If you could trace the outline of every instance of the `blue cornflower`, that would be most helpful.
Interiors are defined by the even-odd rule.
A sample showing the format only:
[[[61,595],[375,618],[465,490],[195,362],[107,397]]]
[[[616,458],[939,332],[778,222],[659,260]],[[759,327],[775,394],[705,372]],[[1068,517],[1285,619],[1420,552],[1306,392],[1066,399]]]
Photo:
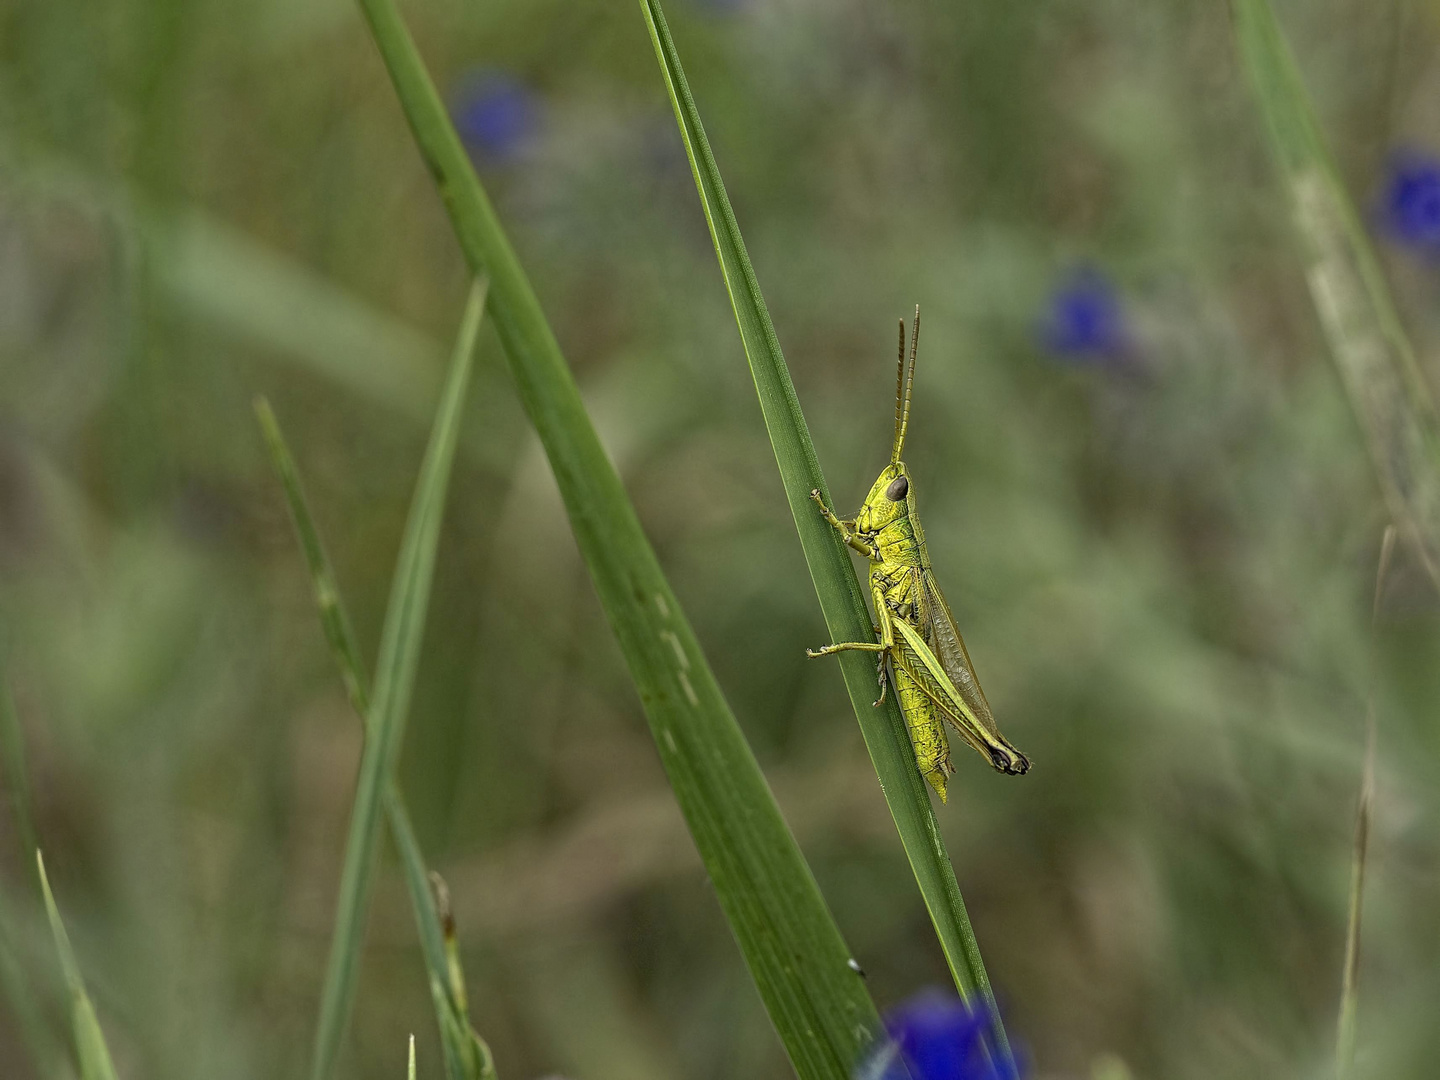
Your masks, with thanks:
[[[1384,231],[1399,244],[1419,251],[1433,258],[1440,257],[1440,158],[1414,150],[1401,150],[1392,154],[1388,166],[1386,184],[1379,208],[1379,213]]]
[[[1119,361],[1130,352],[1130,340],[1119,295],[1108,278],[1093,266],[1084,265],[1070,271],[1051,293],[1048,310],[1039,328],[1039,337],[1045,349],[1060,356],[1083,361]]]
[[[986,1054],[983,1037],[988,1025],[988,1012],[982,1007],[972,1009],[953,995],[937,990],[929,990],[921,993],[886,1014],[885,1027],[889,1037],[866,1060],[857,1071],[856,1080],[894,1080],[905,1075],[897,1058],[902,1058],[911,1080],[1017,1080],[1017,1074],[992,1062]]]
[[[503,161],[513,156],[538,127],[540,107],[535,95],[515,77],[503,72],[482,70],[465,77],[454,97],[453,118],[457,131],[466,145],[484,157],[496,161]]]

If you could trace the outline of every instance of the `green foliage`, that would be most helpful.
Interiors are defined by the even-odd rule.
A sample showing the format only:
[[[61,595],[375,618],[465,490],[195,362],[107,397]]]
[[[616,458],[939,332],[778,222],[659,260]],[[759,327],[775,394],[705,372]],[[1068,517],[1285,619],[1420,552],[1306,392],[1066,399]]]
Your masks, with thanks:
[[[675,2],[664,5],[838,511],[855,510],[889,444],[895,316],[922,303],[926,325],[911,441],[931,556],[1003,728],[1036,762],[1019,784],[972,762],[935,814],[1014,1040],[1047,1075],[1245,1080],[1333,1075],[1366,699],[1373,691],[1379,734],[1365,886],[1355,1076],[1430,1080],[1439,1055],[1440,911],[1440,615],[1434,587],[1402,530],[1370,664],[1370,581],[1387,503],[1303,280],[1289,205],[1225,4]],[[470,274],[365,27],[346,3],[0,0],[0,600],[6,674],[25,730],[32,816],[52,866],[64,848],[63,911],[117,1064],[128,1078],[238,1080],[306,1074],[362,737],[317,624],[311,586],[249,407],[264,392],[285,424],[370,673],[414,482]],[[687,162],[634,2],[491,0],[484,4],[400,3],[443,100],[458,118],[494,73],[533,108],[509,154],[467,146],[634,507],[875,1001],[883,1007],[951,977],[841,680],[802,654],[828,638]],[[793,1075],[673,796],[547,464],[498,351],[480,347],[458,451],[399,779],[415,832],[455,894],[473,1019],[508,1078],[779,1080]],[[1367,229],[1392,148],[1440,149],[1433,73],[1440,9],[1411,2],[1275,2],[1337,172]],[[392,1080],[411,1030],[428,1075],[446,1075],[406,866],[382,856],[342,1067],[353,1080]],[[69,1007],[6,779],[0,781],[0,901],[15,984],[68,1054]],[[1056,352],[1038,333],[1077,264],[1108,281],[1133,348],[1118,359]],[[1440,348],[1433,260],[1371,230],[1390,293],[1427,381]],[[22,1008],[0,1000],[0,1076],[63,1077],[32,1052]]]
[[[331,1075],[353,1002],[364,928],[375,872],[381,804],[388,803],[418,663],[449,477],[458,438],[460,417],[487,295],[486,281],[481,277],[472,288],[456,342],[435,422],[416,484],[413,502],[397,561],[377,665],[374,697],[366,711],[367,733],[351,819],[333,939],[321,1005],[311,1080],[325,1080]],[[347,684],[358,690],[358,669],[341,611],[322,594],[321,607],[327,635],[350,673]],[[323,560],[313,528],[303,544],[312,567]],[[406,851],[416,849],[402,819],[401,837]],[[408,864],[412,880],[423,871]],[[433,941],[426,951],[433,957]]]
[[[1268,0],[1232,0],[1239,48],[1262,109],[1287,186],[1311,295],[1338,371],[1369,448],[1371,460],[1390,513],[1420,555],[1433,580],[1440,586],[1440,418],[1364,227],[1334,167],[1302,78]]]
[[[733,309],[791,511],[832,641],[874,640],[870,616],[850,556],[836,534],[816,510],[809,493],[818,489],[828,504],[832,501],[771,320],[676,50],[658,0],[640,0],[680,130]],[[978,997],[990,1009],[992,1038],[1000,1056],[1010,1058],[1009,1046],[970,921],[925,786],[918,773],[905,725],[893,693],[878,707],[873,703],[875,687],[874,660],[869,655],[851,652],[839,657],[849,696],[878,777],[958,990],[967,1001]]]
[[[41,854],[37,850],[35,858],[46,910],[69,996],[75,1046],[79,1062],[81,1080],[117,1080],[117,1076],[92,1003],[86,991],[79,967],[49,884]]]
[[[443,921],[431,899],[425,862],[397,781],[391,776],[384,794],[385,810],[400,857],[432,988],[436,990],[435,1004],[450,1080],[473,1080],[493,1075],[482,1068],[490,1062],[489,1049],[469,1025],[465,1007],[443,989],[458,966],[453,940],[447,939],[445,926],[449,926],[453,939],[453,921]],[[256,400],[256,413],[275,468],[279,475],[307,564],[326,637],[354,710],[367,728],[367,739],[375,736],[363,664],[334,573],[307,502],[297,469],[270,404],[262,398]],[[477,286],[471,301],[483,309],[484,286]]]
[[[468,265],[493,280],[492,312],[523,402],[546,451],[579,546],[635,682],[671,785],[772,1020],[801,1077],[845,1077],[879,1018],[860,980],[848,966],[849,952],[778,809],[595,432],[549,325],[483,190],[394,4],[384,0],[361,1],[422,156],[434,176]]]

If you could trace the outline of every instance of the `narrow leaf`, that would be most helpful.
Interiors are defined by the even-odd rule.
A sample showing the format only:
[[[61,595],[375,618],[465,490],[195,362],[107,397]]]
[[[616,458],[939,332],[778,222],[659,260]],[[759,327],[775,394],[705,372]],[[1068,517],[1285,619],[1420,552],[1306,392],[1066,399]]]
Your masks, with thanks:
[[[1358,980],[1363,902],[1368,844],[1374,800],[1377,726],[1375,695],[1372,688],[1367,706],[1365,747],[1353,845],[1345,953],[1337,1028],[1337,1080],[1346,1080],[1353,1074],[1358,1014]],[[1394,526],[1390,524],[1384,532],[1377,570],[1371,620],[1371,648],[1373,654],[1381,604],[1396,533]]]
[[[59,1076],[64,1053],[41,1012],[37,990],[22,965],[13,943],[17,939],[14,920],[4,896],[0,894],[0,989],[4,994],[17,1031],[24,1043],[39,1076]]]
[[[1333,166],[1300,73],[1268,0],[1231,0],[1239,48],[1267,122],[1271,142],[1287,187],[1310,291],[1334,361],[1362,431],[1390,515],[1416,549],[1432,578],[1440,586],[1440,426],[1433,398],[1419,368],[1364,227]]]
[[[660,5],[659,0],[640,1],[685,146],[740,333],[792,514],[828,628],[835,642],[874,640],[870,616],[849,553],[809,500],[811,490],[820,490],[830,505],[829,493],[783,355]],[[879,707],[874,706],[875,682],[873,659],[853,651],[839,656],[845,683],[884,794],[960,995],[968,1001],[979,996],[991,1013],[993,1042],[1000,1057],[1009,1059],[1009,1046],[965,906],[924,784],[917,769],[906,729],[893,694]]]
[[[323,629],[355,711],[365,725],[367,739],[372,737],[371,712],[363,663],[338,588],[336,576],[321,541],[296,466],[271,407],[264,398],[256,398],[255,409],[274,466],[280,478],[311,577]],[[396,778],[390,778],[385,794],[385,810],[401,861],[402,870],[416,920],[429,979],[433,985],[443,986],[451,963],[441,917],[431,899],[426,865]],[[485,1045],[473,1031],[457,1037],[453,1031],[453,1005],[447,998],[437,1001],[437,1021],[446,1053],[447,1075],[452,1080],[470,1080],[482,1074],[463,1065],[475,1056],[475,1044]],[[484,1047],[484,1058],[489,1061],[489,1050]]]
[[[51,891],[41,854],[37,851],[35,855],[38,874],[47,912],[70,998],[73,1029],[82,1080],[118,1080],[94,1008],[85,989],[80,969]]]
[[[471,370],[474,347],[486,301],[486,284],[482,277],[472,288],[418,480],[398,559],[382,633],[375,688],[350,823],[334,933],[323,992],[312,1067],[312,1080],[326,1080],[331,1074],[352,1005],[366,917],[375,874],[380,807],[391,785],[402,741],[419,655],[447,486],[457,440],[460,415]]]
[[[491,311],[524,406],[546,450],[579,547],[642,700],[662,764],[762,998],[801,1078],[848,1077],[850,1067],[879,1020],[860,978],[848,967],[848,951],[654,555],[615,469],[606,456],[538,301],[512,250],[392,0],[360,0],[423,158],[435,179],[463,253],[474,273],[489,272],[493,283]]]

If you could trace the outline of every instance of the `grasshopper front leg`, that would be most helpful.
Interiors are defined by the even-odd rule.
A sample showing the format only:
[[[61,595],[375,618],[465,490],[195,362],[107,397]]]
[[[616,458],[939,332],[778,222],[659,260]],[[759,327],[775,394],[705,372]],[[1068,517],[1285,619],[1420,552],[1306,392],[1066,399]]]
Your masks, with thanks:
[[[844,543],[861,554],[873,560],[876,556],[873,547],[862,540],[854,533],[853,522],[847,522],[840,520],[824,503],[819,489],[814,489],[810,494],[811,499],[815,502],[826,521],[839,532]]]

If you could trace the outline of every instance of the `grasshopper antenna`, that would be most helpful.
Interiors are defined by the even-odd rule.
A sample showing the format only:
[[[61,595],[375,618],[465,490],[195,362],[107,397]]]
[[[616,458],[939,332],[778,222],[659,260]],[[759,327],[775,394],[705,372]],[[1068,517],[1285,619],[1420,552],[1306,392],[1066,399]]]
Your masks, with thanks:
[[[899,334],[897,388],[895,406],[895,430],[892,448],[892,462],[899,460],[904,438],[904,429],[903,406],[905,385],[906,363],[905,347],[906,343],[906,328],[903,318],[898,321]]]
[[[920,321],[920,308],[916,305],[907,369],[904,342],[904,321],[900,319],[900,350],[899,373],[897,377],[896,428],[895,440],[892,455],[892,462],[899,462],[908,426]]]

